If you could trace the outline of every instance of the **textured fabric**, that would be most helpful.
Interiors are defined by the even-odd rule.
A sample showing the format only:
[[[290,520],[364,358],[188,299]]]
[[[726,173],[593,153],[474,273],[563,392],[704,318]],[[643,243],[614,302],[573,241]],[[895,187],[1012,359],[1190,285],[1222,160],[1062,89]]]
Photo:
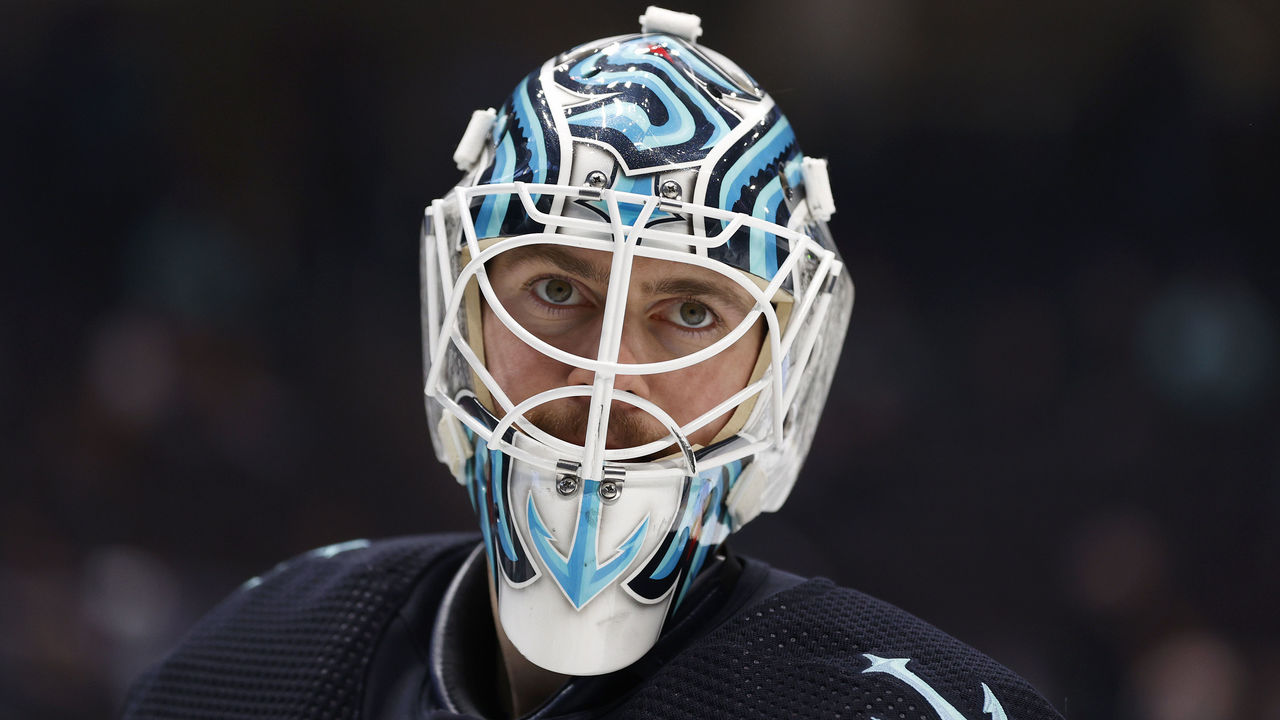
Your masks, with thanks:
[[[873,664],[866,654],[885,659],[907,659],[905,666],[966,720],[1001,719],[1001,715],[985,712],[983,682],[988,686],[1010,720],[1060,719],[1060,715],[1028,684],[996,662],[904,611],[820,578],[775,595],[744,611],[663,667],[618,711],[619,718],[853,718],[859,720],[957,720],[931,705],[920,690],[896,676],[881,672],[866,672]]]
[[[858,720],[1061,720],[1061,716],[1024,681],[986,656],[893,606],[821,579],[804,581],[750,560],[740,581],[701,595],[703,610],[690,613],[640,662],[615,674],[575,679],[532,715],[538,719],[851,718]],[[402,685],[408,695],[395,716],[410,718],[475,718],[479,715],[448,713],[430,697],[430,674],[418,652],[394,652],[397,622],[414,638],[433,625],[444,591],[478,541],[473,535],[399,539],[372,544],[350,543],[308,553],[247,584],[211,612],[164,662],[137,683],[125,716],[132,718],[359,718],[371,707],[368,690]],[[411,673],[392,657],[423,664]]]
[[[206,616],[166,660],[136,684],[124,715],[131,718],[358,718],[366,669],[381,633],[413,588],[421,573],[442,555],[469,551],[474,544],[472,535],[390,540],[373,545],[360,541],[323,548],[282,564],[263,577],[251,580]]]

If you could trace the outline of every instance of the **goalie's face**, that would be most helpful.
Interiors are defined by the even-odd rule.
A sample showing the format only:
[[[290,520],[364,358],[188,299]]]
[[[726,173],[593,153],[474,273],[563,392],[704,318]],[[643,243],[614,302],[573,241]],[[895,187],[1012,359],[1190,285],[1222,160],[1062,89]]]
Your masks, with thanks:
[[[622,325],[617,362],[631,364],[655,363],[686,357],[719,341],[744,322],[755,303],[739,284],[719,273],[690,264],[638,257],[632,266],[620,317]],[[486,271],[499,302],[518,324],[546,343],[573,355],[594,360],[599,355],[609,286],[612,253],[540,243],[501,253],[487,264]],[[629,392],[661,407],[681,426],[700,417],[747,385],[759,356],[764,332],[760,321],[720,353],[686,367],[653,374],[619,374],[614,381],[614,389]],[[592,385],[595,373],[555,360],[514,335],[486,304],[482,318],[486,366],[514,404],[556,387]],[[583,445],[588,415],[589,397],[554,399],[528,412],[528,419],[545,431],[567,442]],[[649,413],[616,399],[611,406],[606,444],[608,448],[635,447],[667,436],[667,430]],[[732,408],[689,435],[692,445],[708,445],[732,417]]]

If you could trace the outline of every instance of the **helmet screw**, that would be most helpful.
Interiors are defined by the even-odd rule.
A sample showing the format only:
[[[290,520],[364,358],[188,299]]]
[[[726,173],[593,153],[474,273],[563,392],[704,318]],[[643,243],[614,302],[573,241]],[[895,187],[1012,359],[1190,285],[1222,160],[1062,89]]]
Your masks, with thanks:
[[[682,195],[682,189],[680,184],[673,180],[666,180],[661,185],[659,191],[662,197],[672,200],[677,199]]]
[[[556,488],[561,495],[568,496],[572,495],[578,490],[578,478],[568,475],[562,475],[557,479]]]
[[[597,189],[603,188],[607,185],[608,179],[604,172],[597,170],[592,170],[586,175],[585,184],[589,187]]]
[[[617,483],[613,481],[605,481],[600,484],[599,491],[601,498],[607,501],[615,500],[620,494],[620,489]]]

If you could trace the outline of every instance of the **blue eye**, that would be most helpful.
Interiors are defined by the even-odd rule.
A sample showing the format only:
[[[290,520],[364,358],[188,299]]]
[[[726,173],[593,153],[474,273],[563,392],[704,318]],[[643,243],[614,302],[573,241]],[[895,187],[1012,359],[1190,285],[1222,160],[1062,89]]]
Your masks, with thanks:
[[[534,292],[541,300],[554,305],[565,305],[575,303],[578,294],[573,284],[565,280],[557,278],[547,278],[534,283]]]

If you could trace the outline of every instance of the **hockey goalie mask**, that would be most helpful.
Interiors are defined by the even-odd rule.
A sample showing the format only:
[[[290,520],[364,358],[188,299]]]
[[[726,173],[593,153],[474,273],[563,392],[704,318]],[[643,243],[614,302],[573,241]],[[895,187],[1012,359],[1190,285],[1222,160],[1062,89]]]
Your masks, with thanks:
[[[832,209],[824,162],[803,157],[787,120],[749,76],[723,57],[694,43],[697,33],[654,32],[590,42],[553,59],[520,83],[499,111],[477,111],[456,157],[466,174],[459,185],[428,208],[421,238],[427,405],[436,453],[467,489],[482,531],[503,630],[517,649],[536,665],[570,675],[602,674],[630,665],[652,646],[717,544],[760,512],[776,510],[786,499],[808,449],[834,371],[854,293],[825,225]]]

